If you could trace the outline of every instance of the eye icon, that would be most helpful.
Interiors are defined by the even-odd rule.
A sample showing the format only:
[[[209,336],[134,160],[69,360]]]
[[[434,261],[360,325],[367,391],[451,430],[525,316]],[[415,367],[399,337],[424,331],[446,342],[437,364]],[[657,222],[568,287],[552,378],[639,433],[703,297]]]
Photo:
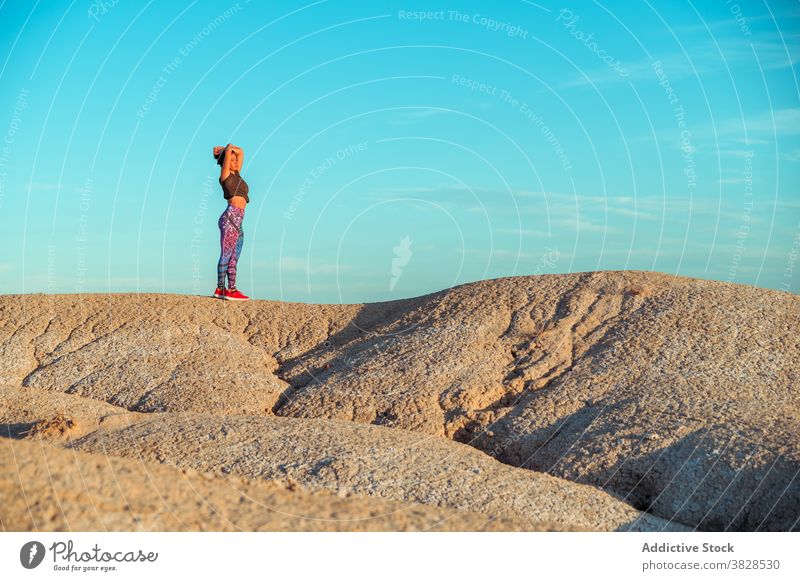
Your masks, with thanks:
[[[36,568],[43,561],[45,554],[45,548],[42,543],[35,541],[24,543],[20,551],[20,561],[23,567],[30,569]]]

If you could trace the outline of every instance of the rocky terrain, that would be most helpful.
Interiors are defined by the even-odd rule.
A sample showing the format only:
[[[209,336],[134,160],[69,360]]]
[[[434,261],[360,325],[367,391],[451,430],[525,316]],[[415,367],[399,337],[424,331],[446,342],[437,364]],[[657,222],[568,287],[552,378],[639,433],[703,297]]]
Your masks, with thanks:
[[[35,481],[45,460],[61,467],[64,482],[75,482],[84,465],[91,476],[61,514],[46,499],[60,498],[44,478],[28,498],[54,519],[42,531],[106,522],[87,512],[95,495],[109,510],[108,527],[196,530],[185,515],[201,498],[179,482],[208,478],[204,489],[233,518],[203,521],[222,530],[458,529],[593,530],[800,530],[800,296],[732,284],[634,270],[512,277],[474,282],[409,300],[353,305],[317,305],[269,301],[225,302],[203,297],[148,294],[0,296],[0,386],[0,428],[6,466],[3,493],[26,484],[13,478],[27,469]],[[171,501],[176,518],[167,522],[154,514],[135,525],[106,485],[116,470],[159,475],[137,494],[141,506]],[[254,498],[273,498],[293,509],[250,518],[228,490],[229,478],[252,487]],[[25,506],[3,503],[0,516],[6,528],[33,526]],[[363,514],[382,514],[365,525]],[[159,486],[170,492],[158,501]]]
[[[376,499],[302,490],[297,484],[274,481],[263,482],[158,465],[143,466],[139,461],[61,450],[35,442],[14,441],[0,449],[0,461],[6,469],[18,463],[18,470],[5,470],[0,476],[0,486],[5,493],[2,511],[4,530],[13,531],[164,531],[378,531],[391,530],[410,531],[463,530],[486,531],[534,531],[585,530],[576,527],[564,529],[563,524],[532,521],[517,517],[480,514],[425,505],[383,501]]]

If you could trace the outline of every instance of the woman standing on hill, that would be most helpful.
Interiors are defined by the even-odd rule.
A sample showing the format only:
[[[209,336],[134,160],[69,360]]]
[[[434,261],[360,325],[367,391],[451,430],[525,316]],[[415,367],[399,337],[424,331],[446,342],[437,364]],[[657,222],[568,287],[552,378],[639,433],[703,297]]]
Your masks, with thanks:
[[[249,201],[248,193],[249,189],[246,183],[239,174],[243,159],[243,150],[229,143],[226,147],[214,147],[214,156],[221,167],[221,172],[219,180],[223,190],[224,197],[228,202],[228,206],[217,221],[220,231],[221,252],[217,269],[218,281],[213,297],[228,300],[245,300],[249,298],[236,288],[236,270],[243,243],[243,235],[242,224],[245,206]],[[225,278],[227,274],[228,289],[225,288]]]

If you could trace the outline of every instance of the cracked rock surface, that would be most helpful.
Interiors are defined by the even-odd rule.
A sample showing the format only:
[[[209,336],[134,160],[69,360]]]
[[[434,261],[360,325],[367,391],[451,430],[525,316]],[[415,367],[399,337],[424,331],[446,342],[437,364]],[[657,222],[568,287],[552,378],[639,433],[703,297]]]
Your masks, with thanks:
[[[17,470],[4,470],[0,475],[0,489],[11,493],[4,497],[0,522],[4,531],[336,531],[495,531],[555,531],[564,529],[562,525],[516,518],[473,513],[425,505],[394,502],[350,495],[343,497],[329,492],[306,490],[293,483],[262,481],[158,465],[148,465],[144,471],[140,461],[63,450],[31,441],[13,441],[0,446],[0,463],[7,468],[16,460],[26,459]]]
[[[44,393],[31,398],[29,388],[0,387],[0,402],[5,410],[0,420],[15,427],[10,440],[37,441],[40,445],[102,456],[128,458],[144,466],[167,465],[184,470],[263,481],[298,483],[305,491],[327,491],[340,497],[375,498],[408,504],[429,506],[485,515],[487,519],[508,518],[510,528],[524,522],[554,530],[686,530],[681,526],[639,511],[596,488],[505,465],[468,446],[437,437],[402,430],[332,420],[202,414],[190,412],[136,413],[97,402],[90,404],[75,395]],[[499,521],[491,526],[502,527],[505,521]]]
[[[767,289],[640,271],[609,271],[563,275],[521,276],[481,281],[410,299],[359,305],[316,305],[270,301],[228,303],[207,298],[170,295],[26,295],[24,303],[12,295],[0,296],[0,382],[39,393],[68,394],[128,412],[179,418],[198,414],[247,417],[277,427],[280,417],[312,426],[311,419],[333,420],[330,430],[354,429],[354,424],[375,424],[401,441],[411,431],[432,441],[461,443],[459,455],[482,451],[481,459],[586,485],[669,522],[703,530],[797,530],[800,525],[800,413],[800,297]],[[85,435],[97,427],[39,414],[37,430],[55,441],[67,431]]]

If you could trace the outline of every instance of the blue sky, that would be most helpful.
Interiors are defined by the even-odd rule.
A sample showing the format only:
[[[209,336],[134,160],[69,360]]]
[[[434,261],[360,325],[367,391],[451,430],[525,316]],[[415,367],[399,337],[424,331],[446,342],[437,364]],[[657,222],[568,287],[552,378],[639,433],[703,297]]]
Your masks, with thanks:
[[[254,298],[326,303],[374,302],[416,296],[475,280],[517,275],[624,269],[649,270],[796,292],[800,289],[800,92],[798,88],[800,13],[797,2],[577,2],[573,3],[376,1],[256,2],[5,2],[0,3],[0,161],[0,292],[162,292],[208,294],[213,290],[219,249],[218,217],[225,207],[211,148],[231,141],[246,150],[242,174],[251,186],[237,286]]]

